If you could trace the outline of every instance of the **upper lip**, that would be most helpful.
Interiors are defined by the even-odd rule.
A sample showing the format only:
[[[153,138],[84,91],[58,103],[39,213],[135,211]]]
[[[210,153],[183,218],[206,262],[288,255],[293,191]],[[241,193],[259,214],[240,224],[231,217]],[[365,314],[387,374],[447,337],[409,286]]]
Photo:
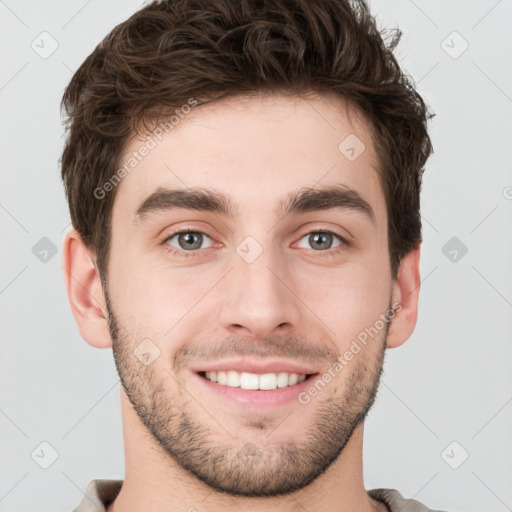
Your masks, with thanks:
[[[293,362],[284,360],[277,360],[261,361],[246,359],[233,359],[231,360],[225,360],[213,363],[205,364],[191,369],[197,373],[201,372],[222,371],[234,370],[234,371],[260,374],[273,373],[278,373],[282,372],[302,374],[313,374],[319,371],[314,368]]]

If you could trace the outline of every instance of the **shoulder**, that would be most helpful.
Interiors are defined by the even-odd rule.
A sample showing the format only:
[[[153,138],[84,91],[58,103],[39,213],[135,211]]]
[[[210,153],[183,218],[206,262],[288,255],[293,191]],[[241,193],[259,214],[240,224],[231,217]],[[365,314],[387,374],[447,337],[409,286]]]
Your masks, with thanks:
[[[429,508],[417,500],[404,498],[397,490],[391,489],[374,489],[367,491],[368,495],[373,498],[386,504],[390,512],[444,512],[442,511],[435,511]]]
[[[94,479],[89,482],[83,499],[78,506],[73,512],[102,512],[106,510],[106,507],[114,501],[122,487],[123,480]]]

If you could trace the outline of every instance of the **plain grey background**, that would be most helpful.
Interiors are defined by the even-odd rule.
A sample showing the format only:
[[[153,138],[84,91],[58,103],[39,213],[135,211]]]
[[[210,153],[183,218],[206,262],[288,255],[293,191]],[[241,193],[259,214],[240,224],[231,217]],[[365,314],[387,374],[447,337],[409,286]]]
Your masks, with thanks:
[[[388,351],[378,399],[366,422],[364,464],[366,488],[389,487],[438,509],[453,511],[512,510],[512,343],[512,242],[511,229],[512,207],[512,0],[450,1],[374,0],[370,3],[381,27],[400,27],[404,35],[397,52],[401,65],[412,75],[421,94],[437,114],[430,126],[435,152],[426,166],[422,199],[424,241],[421,260],[422,283],[417,329],[405,346]],[[0,208],[2,259],[0,269],[1,344],[0,349],[0,511],[71,511],[81,500],[88,482],[94,478],[124,478],[124,461],[118,378],[110,350],[93,349],[81,339],[68,305],[61,263],[61,243],[70,223],[58,166],[64,139],[58,106],[66,83],[98,42],[115,26],[143,5],[136,0],[62,0],[56,1],[0,0],[0,41],[3,50],[0,73],[0,153],[1,165]]]

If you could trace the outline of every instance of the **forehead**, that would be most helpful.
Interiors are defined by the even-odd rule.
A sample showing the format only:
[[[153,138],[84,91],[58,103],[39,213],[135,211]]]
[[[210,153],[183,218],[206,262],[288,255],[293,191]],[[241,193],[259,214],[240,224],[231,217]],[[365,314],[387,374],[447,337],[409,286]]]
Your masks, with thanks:
[[[304,98],[279,95],[269,95],[256,97],[232,97],[209,104],[185,109],[173,119],[172,125],[160,123],[161,129],[131,141],[123,154],[121,165],[126,171],[115,192],[113,217],[134,219],[144,200],[159,189],[210,189],[220,192],[229,199],[231,210],[238,215],[257,211],[277,215],[281,213],[291,194],[304,188],[320,188],[334,186],[354,191],[371,204],[377,219],[385,217],[384,198],[377,172],[377,160],[368,123],[356,108],[338,98],[326,95]]]

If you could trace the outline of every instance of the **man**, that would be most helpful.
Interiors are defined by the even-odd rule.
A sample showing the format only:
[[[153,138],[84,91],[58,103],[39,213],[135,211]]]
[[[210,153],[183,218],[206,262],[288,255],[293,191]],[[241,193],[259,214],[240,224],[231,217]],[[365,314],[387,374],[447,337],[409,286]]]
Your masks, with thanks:
[[[93,479],[77,511],[106,510],[110,512],[231,510],[428,511],[427,507],[393,489],[364,490],[362,466],[363,423],[376,395],[386,349],[402,345],[413,332],[417,316],[421,230],[419,203],[421,174],[432,149],[426,127],[429,111],[391,54],[398,37],[386,45],[365,2],[289,0],[176,0],[151,3],[114,29],[77,70],[63,96],[69,132],[62,158],[62,171],[74,229],[65,238],[63,259],[68,297],[82,337],[95,348],[112,348],[120,379],[126,462],[125,481]]]

